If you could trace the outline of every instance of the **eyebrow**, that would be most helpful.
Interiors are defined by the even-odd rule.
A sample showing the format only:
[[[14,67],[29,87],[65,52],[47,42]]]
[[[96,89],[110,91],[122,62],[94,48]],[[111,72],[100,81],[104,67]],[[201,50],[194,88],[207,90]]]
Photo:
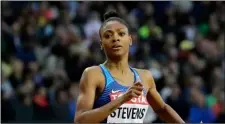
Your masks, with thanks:
[[[108,32],[112,33],[113,31],[110,29],[105,30],[103,33],[107,33]],[[123,29],[123,30],[127,28],[119,28],[115,30],[118,31]]]

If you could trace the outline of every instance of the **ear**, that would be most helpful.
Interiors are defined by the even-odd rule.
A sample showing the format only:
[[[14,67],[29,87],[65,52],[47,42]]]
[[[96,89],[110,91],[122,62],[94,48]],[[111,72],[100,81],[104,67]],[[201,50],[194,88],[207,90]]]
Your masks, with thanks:
[[[101,39],[100,42],[100,49],[103,50],[103,47]]]
[[[132,41],[133,43],[132,39],[132,35],[129,36],[130,44],[128,45],[132,46]]]

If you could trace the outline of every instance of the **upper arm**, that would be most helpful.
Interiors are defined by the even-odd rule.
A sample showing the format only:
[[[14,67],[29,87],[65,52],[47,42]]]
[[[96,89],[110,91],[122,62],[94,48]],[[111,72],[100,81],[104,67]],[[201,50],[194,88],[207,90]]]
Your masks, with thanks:
[[[93,74],[97,72],[92,68],[88,68],[83,72],[80,82],[79,91],[79,95],[77,101],[76,116],[78,116],[82,113],[88,110],[91,110],[93,107],[94,102],[95,98],[95,95],[97,87],[98,79],[98,78]]]
[[[165,103],[157,90],[155,82],[151,73],[151,72],[146,70],[144,75],[145,75],[147,85],[148,83],[147,99],[148,102],[151,106],[155,112],[157,112],[164,108],[165,107]]]

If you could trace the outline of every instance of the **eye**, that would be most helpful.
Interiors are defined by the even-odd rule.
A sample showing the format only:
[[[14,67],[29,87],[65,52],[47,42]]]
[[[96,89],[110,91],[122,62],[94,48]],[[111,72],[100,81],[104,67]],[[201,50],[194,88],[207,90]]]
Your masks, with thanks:
[[[121,36],[123,36],[127,33],[123,32],[120,32],[119,35]]]
[[[107,39],[111,37],[111,35],[109,34],[105,34],[104,37],[105,38]]]

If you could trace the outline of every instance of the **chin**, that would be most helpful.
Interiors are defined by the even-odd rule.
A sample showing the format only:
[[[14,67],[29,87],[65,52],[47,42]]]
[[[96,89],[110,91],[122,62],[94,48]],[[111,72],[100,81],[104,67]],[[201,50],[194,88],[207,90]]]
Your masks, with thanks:
[[[118,51],[119,52],[115,52],[111,53],[111,57],[116,58],[120,58],[126,55],[122,52]]]
[[[124,54],[121,54],[117,53],[112,55],[115,59],[116,56],[116,58],[120,58],[124,56]]]

